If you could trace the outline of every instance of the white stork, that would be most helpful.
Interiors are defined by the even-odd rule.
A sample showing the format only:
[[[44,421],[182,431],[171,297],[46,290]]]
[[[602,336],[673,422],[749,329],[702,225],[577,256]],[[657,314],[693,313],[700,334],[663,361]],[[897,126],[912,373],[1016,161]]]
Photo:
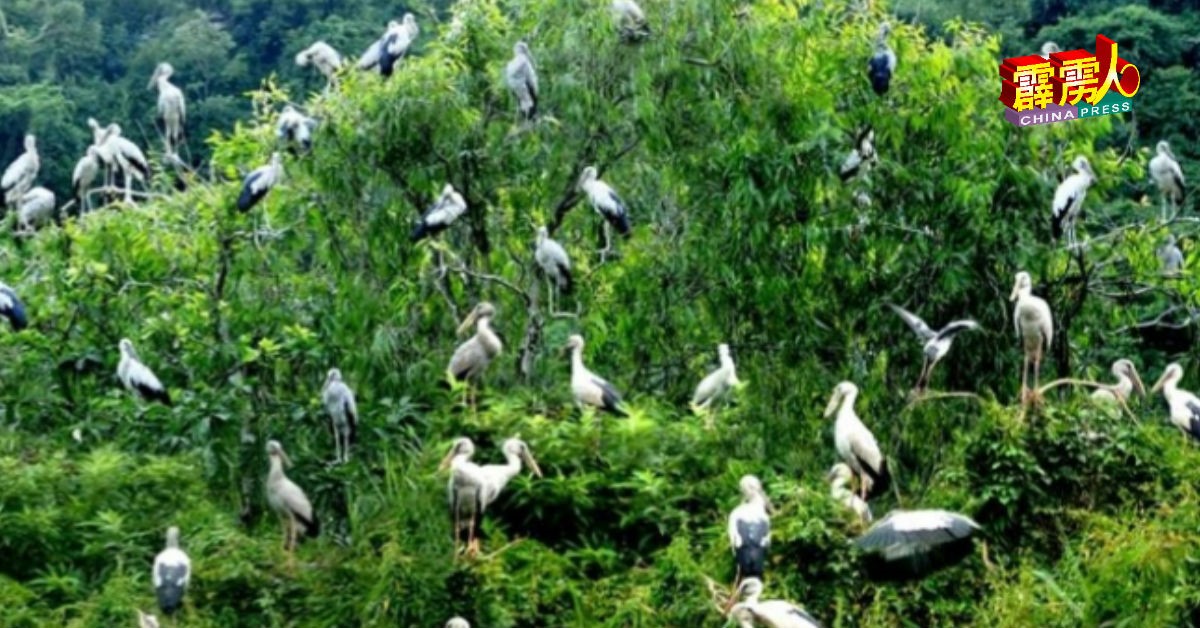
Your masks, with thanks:
[[[406,13],[401,21],[390,21],[384,35],[370,46],[358,61],[357,68],[364,70],[378,68],[382,76],[390,77],[394,70],[395,63],[405,55],[419,33],[419,28],[412,13]]]
[[[72,187],[79,214],[82,215],[89,208],[88,190],[94,181],[103,163],[99,149],[95,146],[89,146],[84,156],[77,162],[72,175]]]
[[[497,311],[491,303],[485,301],[476,305],[457,330],[458,335],[464,334],[474,326],[475,334],[456,348],[447,367],[447,377],[452,382],[465,382],[469,387],[480,380],[489,365],[502,352],[503,344],[499,337],[491,328],[491,322]]]
[[[8,319],[11,326],[14,331],[19,331],[25,329],[28,325],[25,305],[12,288],[3,282],[0,282],[0,315]]]
[[[890,486],[891,479],[887,461],[880,449],[874,436],[856,414],[854,406],[858,393],[858,386],[845,380],[836,386],[824,413],[826,419],[836,413],[834,432],[835,448],[842,459],[860,477],[860,495],[864,500],[873,498],[887,491]]]
[[[112,179],[115,162],[115,157],[112,153],[113,148],[108,142],[111,132],[111,127],[100,126],[97,120],[89,117],[87,123],[92,131],[93,141],[92,147],[95,148],[101,166],[105,171],[105,187],[111,187],[113,183]]]
[[[183,91],[168,80],[173,74],[173,68],[168,62],[158,64],[147,88],[157,87],[158,92],[157,109],[157,120],[161,127],[163,134],[166,152],[170,154],[175,152],[177,146],[183,142],[185,133],[186,115],[186,104]]]
[[[247,212],[263,199],[271,189],[280,182],[283,176],[282,155],[276,150],[272,155],[269,163],[254,170],[244,179],[241,192],[237,201],[237,209],[242,212]]]
[[[1185,259],[1182,251],[1178,245],[1176,238],[1173,234],[1168,234],[1168,238],[1166,243],[1158,249],[1157,255],[1162,265],[1162,271],[1164,275],[1171,276],[1176,276],[1181,273],[1185,265]]]
[[[319,535],[320,527],[319,521],[314,515],[313,508],[304,491],[284,474],[284,467],[292,464],[280,443],[275,440],[269,440],[266,447],[270,462],[268,476],[266,482],[266,491],[268,504],[280,517],[284,532],[284,550],[289,551],[294,549],[301,533],[314,538]]]
[[[457,438],[439,466],[439,470],[450,469],[451,475],[448,485],[448,498],[453,524],[453,535],[456,553],[457,553],[463,528],[467,528],[467,540],[464,548],[468,553],[476,551],[475,531],[483,511],[483,498],[486,488],[486,481],[480,466],[470,460],[475,452],[475,446],[468,437]]]
[[[891,31],[890,23],[885,21],[880,26],[874,43],[872,56],[868,64],[868,75],[874,91],[879,95],[885,94],[889,89],[891,80],[897,65],[897,56],[887,42],[887,38]]]
[[[183,599],[190,580],[191,566],[189,557],[179,546],[179,528],[172,526],[167,531],[165,548],[155,556],[152,572],[153,583],[160,610],[168,617],[176,613],[183,606]]]
[[[335,441],[335,454],[337,462],[348,462],[350,446],[356,442],[358,415],[354,392],[343,380],[341,370],[332,367],[328,372],[322,393],[322,401],[330,417]]]
[[[514,57],[508,63],[505,69],[505,77],[507,85],[517,99],[521,116],[527,121],[533,120],[537,115],[538,93],[538,78],[528,46],[525,41],[518,41],[514,47]]]
[[[868,577],[878,580],[906,580],[920,578],[933,572],[960,562],[971,553],[973,544],[972,536],[981,528],[975,521],[964,515],[943,510],[918,510],[912,511],[894,510],[855,541],[855,546],[868,553],[865,565]]]
[[[729,616],[736,620],[742,628],[753,628],[756,624],[770,628],[820,628],[820,624],[802,608],[786,600],[760,600],[763,589],[763,582],[758,578],[746,578],[737,588],[731,603],[740,597],[741,601],[731,605],[728,611]]]
[[[1051,55],[1062,51],[1058,44],[1052,41],[1043,42],[1040,52],[1040,56],[1045,59],[1049,59]]]
[[[5,170],[0,180],[0,189],[4,194],[4,201],[6,205],[15,205],[22,199],[32,186],[40,169],[40,160],[35,135],[27,134],[24,138],[24,152],[13,161]]]
[[[585,343],[582,335],[574,334],[569,337],[565,349],[571,351],[571,387],[576,402],[580,407],[588,406],[609,412],[619,417],[627,417],[628,413],[623,409],[621,397],[615,388],[607,381],[593,373],[584,365],[582,356]]]
[[[830,496],[847,509],[855,513],[861,522],[871,522],[873,517],[868,504],[849,487],[853,479],[853,471],[847,464],[839,462],[835,464],[827,475],[827,479],[830,483]]]
[[[606,221],[604,229],[605,246],[602,252],[602,256],[611,250],[611,237],[609,233],[609,224],[623,236],[629,236],[631,232],[631,227],[626,205],[611,186],[598,178],[597,167],[589,166],[583,170],[577,186],[587,197],[593,209]]]
[[[139,609],[137,609],[138,616],[139,628],[160,628],[160,625],[155,615],[145,613]]]
[[[305,152],[312,148],[312,134],[317,124],[316,120],[299,112],[291,105],[286,105],[280,114],[276,124],[276,138],[285,144],[295,155],[295,145],[299,145]]]
[[[318,41],[296,55],[295,62],[297,66],[302,67],[313,66],[325,77],[330,84],[336,84],[336,74],[343,64],[343,59],[339,52],[327,43],[323,41]]]
[[[874,145],[874,132],[872,127],[868,125],[858,133],[855,139],[854,146],[847,155],[840,168],[839,175],[842,181],[847,181],[866,171],[871,165],[877,161],[877,155]]]
[[[1051,311],[1045,300],[1032,295],[1032,282],[1029,273],[1023,271],[1016,274],[1014,287],[1009,301],[1016,301],[1013,316],[1016,333],[1022,340],[1024,351],[1024,359],[1022,373],[1021,397],[1023,402],[1029,401],[1028,373],[1031,361],[1033,366],[1034,388],[1038,388],[1041,360],[1052,343],[1054,330]]]
[[[915,388],[919,392],[923,391],[928,385],[932,371],[936,364],[947,355],[957,334],[963,331],[976,329],[980,326],[974,320],[968,319],[952,321],[938,330],[934,330],[920,318],[914,314],[896,305],[888,303],[889,307],[902,318],[923,343],[924,364]]]
[[[698,413],[709,409],[733,388],[741,384],[736,373],[736,368],[727,344],[718,344],[719,367],[711,372],[696,386],[691,403],[691,410]]]
[[[443,188],[438,200],[431,206],[426,211],[417,222],[410,237],[411,241],[416,242],[426,237],[432,237],[445,230],[467,211],[467,205],[464,199],[451,184],[447,183]]]
[[[1082,217],[1082,206],[1088,190],[1095,180],[1095,175],[1087,158],[1081,155],[1075,158],[1072,165],[1075,172],[1062,181],[1056,189],[1053,200],[1052,213],[1052,234],[1055,239],[1061,238],[1065,230],[1067,237],[1068,248],[1074,248],[1077,244],[1075,232],[1076,220]]]
[[[108,154],[121,172],[125,185],[125,202],[132,203],[132,180],[136,179],[144,186],[151,176],[150,166],[144,154],[138,146],[123,136],[121,127],[114,123],[107,126],[104,142],[104,152]]]
[[[1162,215],[1165,222],[1168,218],[1167,203],[1170,202],[1171,215],[1175,214],[1178,204],[1184,199],[1184,178],[1182,170],[1167,141],[1162,139],[1156,146],[1156,156],[1150,160],[1148,167],[1150,177],[1156,184],[1162,196]]]
[[[737,570],[735,584],[747,578],[762,578],[765,569],[766,553],[770,543],[770,504],[760,481],[755,475],[744,475],[738,483],[742,496],[742,502],[730,512],[728,519],[728,535]]]
[[[117,371],[117,375],[126,389],[148,402],[158,401],[167,406],[172,406],[172,401],[166,389],[156,375],[142,362],[129,339],[124,338],[119,341],[119,348],[121,355]]]
[[[1158,382],[1152,387],[1151,394],[1156,393],[1161,390],[1169,406],[1169,417],[1172,423],[1180,429],[1185,438],[1189,436],[1200,441],[1200,398],[1188,391],[1178,388],[1179,383],[1183,376],[1183,368],[1177,363],[1171,363],[1164,371]]]
[[[41,186],[30,189],[20,200],[17,221],[20,230],[28,233],[33,231],[38,226],[54,216],[56,205],[56,198],[53,192]]]
[[[562,245],[550,237],[546,226],[538,227],[535,251],[535,260],[546,276],[560,293],[569,295],[573,286],[573,281],[570,258]],[[554,311],[553,300],[549,310]]]
[[[650,32],[644,12],[635,0],[612,0],[610,9],[617,27],[626,41],[635,41],[647,36]]]
[[[444,628],[471,628],[470,624],[465,619],[456,616],[447,621]]]
[[[527,444],[519,438],[509,438],[502,443],[502,451],[506,461],[502,464],[481,465],[478,470],[483,481],[483,488],[480,502],[480,518],[488,507],[497,500],[500,494],[510,481],[522,471],[523,463],[528,465],[531,473],[537,477],[542,477],[542,473]]]
[[[1143,397],[1147,394],[1144,385],[1133,363],[1127,359],[1119,359],[1112,364],[1111,373],[1117,378],[1117,383],[1108,387],[1096,389],[1091,395],[1092,399],[1103,403],[1116,404],[1120,402],[1127,402],[1135,391]]]

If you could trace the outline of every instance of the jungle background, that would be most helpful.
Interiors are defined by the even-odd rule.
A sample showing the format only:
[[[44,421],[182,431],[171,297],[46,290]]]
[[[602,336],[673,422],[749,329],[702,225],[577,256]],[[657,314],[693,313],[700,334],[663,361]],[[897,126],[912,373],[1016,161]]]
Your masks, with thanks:
[[[1041,381],[1067,376],[1108,381],[1111,361],[1130,357],[1150,384],[1169,361],[1181,360],[1196,388],[1195,195],[1165,225],[1145,167],[1157,140],[1169,138],[1190,182],[1200,180],[1200,17],[1192,1],[898,0],[862,10],[840,0],[644,0],[653,35],[637,46],[621,42],[600,0],[465,0],[452,4],[313,0],[6,0],[0,10],[0,161],[16,157],[24,132],[38,135],[44,185],[69,198],[71,168],[92,139],[85,119],[119,122],[156,162],[155,201],[96,212],[0,245],[0,274],[29,304],[31,328],[0,334],[0,626],[134,626],[136,608],[153,609],[149,567],[168,525],[178,525],[195,571],[181,626],[440,626],[455,613],[482,627],[611,626],[723,626],[703,579],[734,580],[725,526],[742,473],[759,474],[776,507],[765,597],[797,601],[828,626],[1183,626],[1200,622],[1200,454],[1167,421],[1162,398],[1134,401],[1132,417],[1093,408],[1083,391],[1056,389],[1041,411],[1024,414],[1016,402],[1021,356],[1007,299],[1015,272],[1027,270],[1055,313],[1058,334]],[[852,517],[829,499],[824,474],[836,460],[824,404],[841,379],[860,385],[859,412],[891,458],[899,492],[873,505],[877,517],[896,506],[957,509],[982,523],[989,552],[913,585],[867,583],[847,541],[859,532]],[[1035,52],[1045,40],[1092,50],[1096,32],[1112,37],[1143,73],[1133,115],[1018,130],[1003,121],[997,67],[1004,57]],[[500,462],[499,442],[516,434],[528,441],[547,477],[517,477],[486,518],[483,557],[454,560],[439,461],[457,435],[475,439],[479,462]],[[353,60],[403,11],[416,13],[422,33],[391,81],[353,72],[327,94],[317,73],[293,65],[294,54],[322,38]],[[278,526],[262,499],[266,439],[282,439],[327,531],[286,566]],[[481,299],[496,303],[505,352],[490,369],[477,413],[440,385],[460,319]],[[242,175],[269,158],[275,113],[290,100],[321,120],[311,155],[286,157],[286,181],[249,215],[232,210]],[[919,344],[884,303],[897,302],[935,323],[972,315],[984,329],[960,337],[932,387],[982,396],[909,401],[920,366]],[[161,158],[147,82],[157,62],[170,61],[189,102],[186,191]],[[1050,198],[1074,155],[1088,155],[1099,177],[1086,202],[1087,254],[1070,255],[1049,239]],[[577,331],[587,338],[586,362],[627,394],[631,420],[583,418],[571,401],[563,342]],[[592,163],[628,200],[635,231],[601,262],[596,217],[573,187],[581,168]],[[326,370],[337,365],[358,395],[362,426],[351,464],[336,466],[319,394]],[[709,428],[686,409],[694,384],[715,365],[717,343],[729,342],[745,385]],[[575,259],[578,289],[551,311],[531,258],[535,227],[547,223]],[[114,378],[119,338],[129,336],[176,397],[175,408],[139,407]],[[542,120],[521,128],[500,74],[519,38],[529,41],[542,81]],[[471,209],[437,244],[410,244],[410,225],[448,181],[462,191]],[[865,76],[871,41],[881,20],[890,19],[899,65],[891,93],[876,97]],[[846,186],[836,173],[857,129],[873,125],[881,162],[868,179]],[[1181,277],[1163,278],[1155,252],[1172,232],[1190,261]],[[871,207],[855,204],[854,189],[870,193]]]

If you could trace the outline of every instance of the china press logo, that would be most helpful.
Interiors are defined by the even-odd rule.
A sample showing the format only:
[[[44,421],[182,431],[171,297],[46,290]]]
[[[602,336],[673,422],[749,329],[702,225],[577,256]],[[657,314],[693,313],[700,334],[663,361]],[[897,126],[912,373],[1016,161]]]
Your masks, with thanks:
[[[1014,125],[1020,127],[1087,118],[1132,111],[1132,98],[1140,87],[1140,74],[1136,66],[1118,56],[1117,42],[1097,33],[1095,54],[1082,49],[1052,53],[1047,57],[1030,55],[1006,59],[998,68],[1002,81],[1000,101],[1006,105],[1005,118]]]

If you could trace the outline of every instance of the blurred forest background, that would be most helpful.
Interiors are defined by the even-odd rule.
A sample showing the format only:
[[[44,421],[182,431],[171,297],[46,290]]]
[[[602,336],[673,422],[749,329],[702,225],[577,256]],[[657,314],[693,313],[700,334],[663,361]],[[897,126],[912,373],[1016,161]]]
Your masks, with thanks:
[[[92,139],[85,119],[118,123],[159,161],[149,80],[156,62],[170,61],[189,102],[185,156],[203,176],[179,194],[157,162],[156,201],[95,212],[23,239],[0,235],[0,276],[28,302],[32,327],[0,339],[0,626],[122,626],[154,605],[148,570],[168,525],[178,525],[196,571],[180,626],[438,626],[457,613],[481,628],[723,626],[702,578],[734,579],[724,524],[743,472],[760,475],[776,507],[765,597],[792,599],[829,626],[1183,626],[1200,622],[1200,469],[1195,448],[1166,423],[1162,399],[1136,401],[1136,420],[1097,409],[1064,389],[1031,417],[1015,405],[1021,359],[1007,298],[1015,272],[1027,270],[1055,312],[1058,335],[1042,375],[1108,380],[1111,361],[1130,357],[1149,380],[1178,359],[1196,384],[1196,194],[1165,224],[1145,167],[1159,138],[1170,140],[1190,182],[1200,181],[1200,17],[1192,1],[897,0],[862,11],[844,0],[644,0],[652,36],[637,46],[620,41],[603,0],[461,0],[453,4],[314,0],[6,0],[0,8],[0,162],[19,155],[24,132],[38,135],[43,183],[67,199],[71,169]],[[836,457],[823,406],[841,379],[860,385],[859,412],[891,458],[900,492],[873,505],[878,516],[895,506],[959,509],[983,524],[990,553],[914,585],[869,584],[846,541],[858,532],[822,479]],[[1143,76],[1133,115],[1018,130],[1003,120],[997,64],[1053,39],[1064,49],[1093,48],[1097,32],[1115,39]],[[528,441],[547,477],[515,479],[487,517],[484,559],[454,561],[439,458],[457,435],[475,439],[479,462],[499,462],[498,443],[516,434]],[[328,533],[300,548],[296,570],[284,566],[277,524],[262,502],[266,438],[282,439]],[[476,414],[439,386],[461,316],[483,298],[496,304],[505,353],[492,367]],[[352,72],[328,94],[317,72],[294,66],[294,54],[322,38],[353,60],[406,10],[416,14],[422,33],[392,79]],[[311,155],[287,157],[285,182],[249,215],[232,212],[242,174],[266,162],[275,145],[274,120],[286,101],[321,119]],[[932,385],[983,396],[908,403],[921,364],[917,342],[884,302],[897,302],[935,323],[972,315],[984,330],[963,335]],[[587,363],[628,395],[631,420],[582,421],[571,402],[562,347],[569,333],[585,335]],[[1070,256],[1049,239],[1050,199],[1074,155],[1087,155],[1099,176],[1086,201],[1087,256]],[[597,256],[597,218],[573,189],[581,168],[592,163],[628,200],[635,232],[607,262]],[[319,386],[334,365],[358,393],[363,435],[350,464],[335,467]],[[717,343],[729,342],[746,387],[710,430],[685,407],[695,383],[715,364]],[[551,313],[531,258],[535,227],[549,223],[575,260],[579,289]],[[139,408],[114,378],[119,338],[129,336],[178,399],[175,408]],[[522,130],[500,74],[516,40],[528,40],[542,80],[542,121]],[[444,237],[446,273],[433,246],[408,242],[412,223],[448,181],[463,193],[471,209]],[[873,205],[861,208],[836,173],[857,129],[873,125],[881,165],[863,182]],[[872,37],[887,18],[900,64],[890,94],[878,98],[865,78]],[[1156,252],[1169,233],[1178,236],[1189,261],[1181,277],[1163,278]]]

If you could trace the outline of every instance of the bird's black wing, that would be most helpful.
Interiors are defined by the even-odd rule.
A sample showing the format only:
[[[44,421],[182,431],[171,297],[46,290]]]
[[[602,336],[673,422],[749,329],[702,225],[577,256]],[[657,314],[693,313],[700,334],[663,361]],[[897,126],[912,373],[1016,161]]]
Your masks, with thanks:
[[[1,288],[0,292],[7,296],[11,303],[6,307],[0,310],[0,314],[9,319],[10,323],[14,330],[20,331],[28,326],[28,322],[24,305],[15,292],[8,288]]]
[[[139,381],[132,382],[135,389],[143,399],[149,402],[159,402],[169,407],[173,405],[168,392],[163,388],[152,387],[144,382]]]
[[[1191,414],[1187,432],[1195,439],[1200,440],[1200,405],[1188,401],[1187,406]]]
[[[593,378],[593,383],[600,387],[602,391],[602,397],[603,409],[621,417],[627,417],[628,415],[621,407],[621,397],[617,390],[608,382],[599,378]]]
[[[879,52],[870,59],[868,68],[868,72],[873,88],[876,93],[881,95],[887,92],[890,86],[891,72],[887,55]]]
[[[349,433],[349,443],[355,443],[357,439],[357,417],[354,405],[347,400],[344,404],[344,411],[347,418]]]
[[[766,549],[769,532],[769,523],[765,520],[751,520],[739,519],[736,524],[737,530],[742,542],[740,546],[735,549],[735,559],[738,569],[738,576],[743,579],[751,577],[762,578],[765,568]]]
[[[265,172],[260,169],[251,173],[245,180],[243,184],[243,188],[237,202],[237,207],[239,211],[246,212],[261,200],[265,195],[269,188],[265,186],[259,190],[255,189],[255,183],[265,176]]]
[[[976,322],[968,320],[955,321],[948,324],[937,333],[937,339],[940,340],[952,338],[962,331],[966,331],[978,327]]]
[[[808,623],[814,628],[821,628],[821,624],[816,619],[810,615],[803,609],[794,605],[788,610],[788,614]]]
[[[921,318],[909,311],[894,304],[889,303],[887,304],[910,328],[914,333],[924,341],[932,339],[937,335]]]
[[[156,575],[161,584],[155,588],[156,597],[160,608],[165,615],[172,615],[181,607],[185,591],[184,584],[188,574],[188,567],[182,564],[159,564],[156,570]]]

